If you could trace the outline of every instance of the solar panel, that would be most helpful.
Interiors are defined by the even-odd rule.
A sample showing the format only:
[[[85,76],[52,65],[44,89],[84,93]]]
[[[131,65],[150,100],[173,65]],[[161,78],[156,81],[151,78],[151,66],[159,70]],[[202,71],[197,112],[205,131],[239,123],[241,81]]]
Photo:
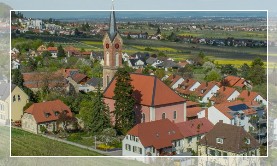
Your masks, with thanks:
[[[249,107],[247,105],[243,104],[238,104],[240,105],[229,106],[228,108],[232,110],[233,111],[239,111],[249,109]]]

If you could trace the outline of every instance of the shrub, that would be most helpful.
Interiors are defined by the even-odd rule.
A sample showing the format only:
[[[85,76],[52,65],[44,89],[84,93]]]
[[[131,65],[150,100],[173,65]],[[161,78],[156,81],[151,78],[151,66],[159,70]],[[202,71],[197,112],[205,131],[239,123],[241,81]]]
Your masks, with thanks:
[[[80,134],[76,133],[73,133],[71,134],[67,137],[68,142],[69,141],[73,141],[82,140],[82,138]]]

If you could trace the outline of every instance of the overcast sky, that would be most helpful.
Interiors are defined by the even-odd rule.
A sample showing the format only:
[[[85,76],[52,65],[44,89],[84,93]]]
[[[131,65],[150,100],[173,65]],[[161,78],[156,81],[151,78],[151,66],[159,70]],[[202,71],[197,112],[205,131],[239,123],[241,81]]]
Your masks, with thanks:
[[[276,11],[277,1],[275,0],[213,0],[115,0],[115,8],[118,10],[268,10],[272,12]],[[1,1],[9,5],[13,8],[17,10],[109,10],[112,4],[111,0],[49,0],[3,0]]]

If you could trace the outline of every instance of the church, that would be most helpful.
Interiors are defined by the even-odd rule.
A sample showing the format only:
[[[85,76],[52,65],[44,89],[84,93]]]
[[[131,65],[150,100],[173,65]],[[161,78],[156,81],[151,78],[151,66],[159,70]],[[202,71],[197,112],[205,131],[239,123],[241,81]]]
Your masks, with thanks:
[[[177,94],[159,79],[155,76],[131,73],[130,74],[132,81],[131,83],[134,88],[134,96],[137,102],[134,108],[136,119],[136,124],[141,123],[159,120],[168,118],[171,122],[172,121],[176,123],[186,121],[186,104],[185,99],[181,97]],[[111,120],[114,124],[114,116],[112,113],[115,109],[114,105],[115,101],[112,99],[114,95],[114,90],[116,82],[114,76],[118,68],[123,67],[122,60],[122,51],[123,41],[117,29],[115,15],[114,6],[112,6],[112,10],[110,16],[109,28],[103,39],[104,56],[103,77],[104,101],[109,107],[111,114]]]

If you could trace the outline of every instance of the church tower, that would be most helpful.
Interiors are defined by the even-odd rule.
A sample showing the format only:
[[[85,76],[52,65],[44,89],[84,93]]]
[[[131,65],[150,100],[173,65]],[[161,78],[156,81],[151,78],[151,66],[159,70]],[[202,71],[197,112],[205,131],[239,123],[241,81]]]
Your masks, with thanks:
[[[112,10],[110,16],[109,28],[107,33],[105,35],[103,40],[104,56],[103,76],[103,89],[105,89],[113,78],[118,68],[123,66],[122,61],[122,49],[123,41],[119,34],[117,30],[115,16],[114,5],[112,5]]]

